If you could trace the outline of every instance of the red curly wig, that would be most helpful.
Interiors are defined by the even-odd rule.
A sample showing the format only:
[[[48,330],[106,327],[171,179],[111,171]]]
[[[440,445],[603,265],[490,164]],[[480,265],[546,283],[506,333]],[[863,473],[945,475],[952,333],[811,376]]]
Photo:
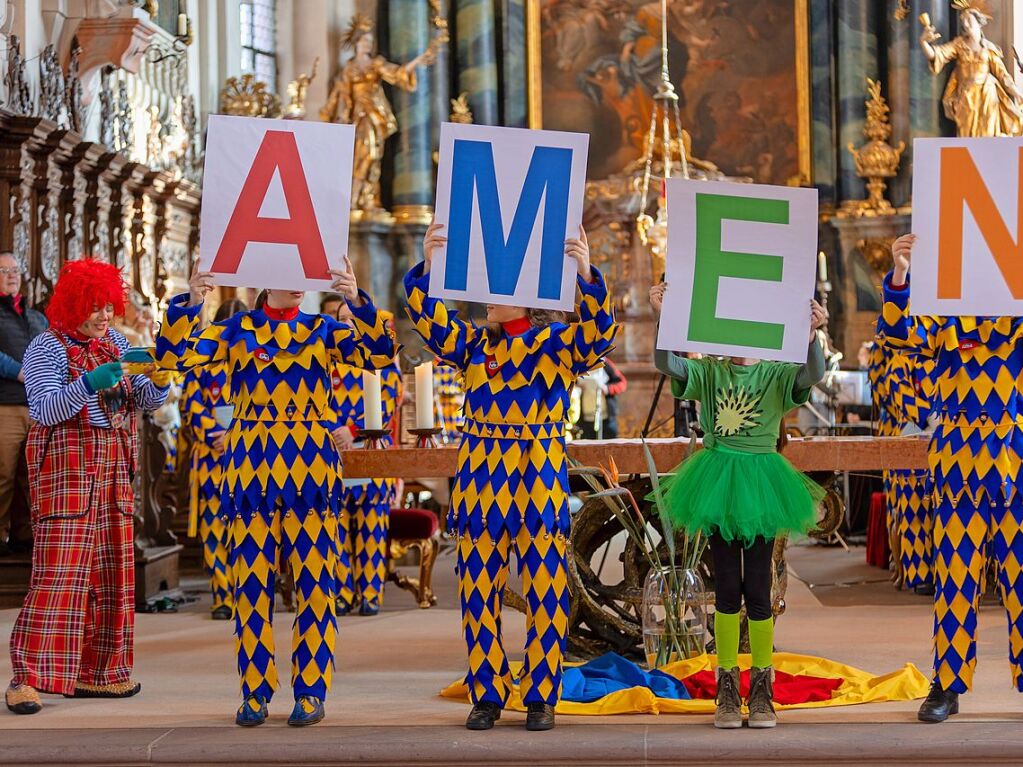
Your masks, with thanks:
[[[64,332],[73,331],[80,327],[97,308],[109,304],[113,306],[115,316],[124,316],[126,296],[126,287],[119,269],[113,265],[89,258],[69,262],[62,268],[45,314],[53,327]]]

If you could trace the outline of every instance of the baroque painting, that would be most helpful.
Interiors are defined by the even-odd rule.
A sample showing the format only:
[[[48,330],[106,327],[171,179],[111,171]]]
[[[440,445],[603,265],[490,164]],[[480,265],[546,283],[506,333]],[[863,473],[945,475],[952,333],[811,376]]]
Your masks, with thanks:
[[[728,175],[749,177],[760,183],[786,184],[799,179],[809,182],[809,147],[806,0],[667,0],[669,76],[679,94],[684,126],[691,134],[693,155],[716,163]],[[540,0],[540,80],[543,128],[591,133],[588,176],[601,179],[619,171],[641,157],[654,103],[652,97],[661,78],[661,2],[657,0]]]

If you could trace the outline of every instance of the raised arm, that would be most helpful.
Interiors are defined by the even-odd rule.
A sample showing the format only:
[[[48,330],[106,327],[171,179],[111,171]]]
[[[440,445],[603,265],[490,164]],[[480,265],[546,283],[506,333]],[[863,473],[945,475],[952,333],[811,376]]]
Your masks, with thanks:
[[[366,292],[359,290],[353,267],[347,256],[344,256],[344,271],[330,270],[334,280],[331,289],[344,297],[352,313],[353,327],[327,319],[335,360],[358,368],[374,370],[385,368],[392,363],[397,352],[393,335],[386,327],[382,318]]]
[[[883,305],[877,326],[877,342],[883,345],[903,350],[924,358],[933,358],[936,346],[935,332],[938,325],[937,319],[932,317],[911,317],[909,313],[910,271],[911,252],[917,236],[910,234],[898,238],[893,245],[894,270],[883,280]]]
[[[799,399],[823,378],[826,368],[826,363],[823,351],[822,340],[819,335],[818,330],[827,324],[828,314],[822,305],[815,300],[811,300],[810,312],[811,316],[811,325],[809,343],[806,362],[799,369],[793,387],[793,396]]]
[[[444,362],[460,370],[464,370],[468,363],[470,350],[477,340],[480,331],[474,326],[459,319],[456,312],[449,312],[443,302],[429,296],[429,274],[434,251],[446,243],[446,238],[439,233],[443,225],[432,223],[427,230],[424,240],[424,261],[411,269],[404,278],[404,286],[407,299],[407,310],[416,330],[431,351]]]
[[[205,296],[216,287],[211,273],[199,271],[197,264],[189,278],[189,293],[178,295],[171,299],[156,342],[156,358],[158,366],[165,369],[186,371],[192,368],[226,360],[228,341],[226,337],[231,320],[212,325],[200,333],[197,332]]]
[[[618,329],[605,280],[599,270],[591,265],[587,238],[584,230],[580,225],[580,238],[566,240],[566,256],[575,260],[577,268],[577,281],[580,298],[577,304],[578,321],[569,324],[564,336],[565,343],[570,350],[573,373],[580,375],[600,364],[605,356],[612,348]]]

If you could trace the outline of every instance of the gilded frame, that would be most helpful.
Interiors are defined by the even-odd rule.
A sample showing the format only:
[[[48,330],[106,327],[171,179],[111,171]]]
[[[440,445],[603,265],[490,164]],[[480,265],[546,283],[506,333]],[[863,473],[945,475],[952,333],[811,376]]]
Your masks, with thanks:
[[[795,25],[795,69],[797,106],[798,178],[790,180],[792,185],[809,186],[813,184],[813,162],[811,97],[810,36],[809,0],[793,0]],[[526,0],[527,84],[528,124],[530,128],[539,129],[543,127],[542,82],[541,13],[540,0]]]

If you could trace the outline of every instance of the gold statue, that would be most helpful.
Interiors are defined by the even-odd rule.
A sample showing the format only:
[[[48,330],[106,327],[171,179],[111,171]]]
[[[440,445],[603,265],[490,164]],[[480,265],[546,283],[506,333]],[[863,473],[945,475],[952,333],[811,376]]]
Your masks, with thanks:
[[[363,14],[356,14],[342,40],[342,47],[354,50],[354,56],[345,63],[320,114],[321,120],[354,125],[356,130],[352,201],[353,216],[379,215],[382,210],[380,199],[380,182],[381,164],[385,140],[397,131],[397,122],[383,89],[383,82],[410,92],[417,89],[416,69],[422,65],[429,65],[436,57],[435,43],[442,39],[440,35],[435,37],[426,51],[402,66],[374,54],[374,30],[372,22]]]
[[[303,119],[307,113],[305,106],[309,85],[315,78],[319,60],[317,56],[313,63],[311,73],[303,74],[288,84],[287,91],[289,98],[289,103],[285,108],[282,116],[287,119]]]
[[[985,12],[980,0],[954,0],[952,6],[958,13],[963,33],[947,43],[935,44],[940,37],[926,12],[918,17],[924,29],[920,44],[935,74],[939,74],[949,62],[956,61],[942,100],[945,114],[956,123],[959,137],[1016,136],[1023,132],[1023,98],[1006,67],[1002,50],[983,36],[983,28],[992,17]]]

